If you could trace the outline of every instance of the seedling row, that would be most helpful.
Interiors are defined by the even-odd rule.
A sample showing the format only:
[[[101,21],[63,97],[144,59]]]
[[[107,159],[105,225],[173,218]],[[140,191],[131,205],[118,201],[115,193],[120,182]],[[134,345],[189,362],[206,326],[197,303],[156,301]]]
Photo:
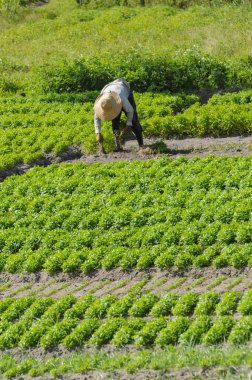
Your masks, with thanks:
[[[129,292],[121,298],[108,294],[101,298],[96,297],[89,293],[80,299],[67,295],[55,301],[51,298],[24,297],[19,299],[6,298],[0,301],[0,347],[4,349],[19,346],[24,349],[38,346],[49,348],[61,343],[68,348],[74,348],[88,343],[100,346],[109,343],[120,345],[133,344],[140,345],[159,344],[160,346],[179,343],[188,344],[197,343],[214,344],[222,342],[227,339],[232,343],[243,343],[250,340],[252,332],[252,290],[247,290],[243,295],[238,292],[226,292],[221,295],[212,291],[206,292],[200,295],[194,292],[187,292],[180,296],[175,293],[169,292],[162,296],[158,296],[153,293]],[[234,313],[239,313],[239,318],[234,318]]]
[[[190,159],[182,158],[173,161],[167,158],[129,163],[122,162],[103,165],[71,164],[53,165],[49,168],[34,168],[22,177],[12,177],[5,180],[0,189],[1,202],[0,209],[0,270],[6,272],[36,272],[44,269],[47,273],[67,272],[79,272],[90,273],[100,268],[107,270],[117,267],[126,270],[133,268],[144,269],[154,266],[163,269],[213,266],[219,268],[230,266],[237,268],[243,268],[252,264],[252,194],[251,157],[212,157]]]

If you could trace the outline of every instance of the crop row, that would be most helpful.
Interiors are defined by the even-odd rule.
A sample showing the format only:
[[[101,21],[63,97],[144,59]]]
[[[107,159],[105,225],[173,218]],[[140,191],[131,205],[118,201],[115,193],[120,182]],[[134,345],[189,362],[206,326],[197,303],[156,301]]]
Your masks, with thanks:
[[[21,162],[31,162],[49,152],[59,153],[69,146],[75,144],[81,145],[84,152],[94,152],[97,148],[95,141],[92,109],[94,104],[89,100],[94,99],[97,93],[91,92],[86,94],[73,96],[55,95],[53,100],[53,95],[31,99],[0,99],[0,113],[1,117],[0,126],[0,171]],[[200,136],[209,135],[213,136],[226,135],[237,133],[252,133],[251,92],[247,91],[239,94],[232,98],[233,93],[221,100],[221,96],[215,96],[215,102],[201,106],[196,96],[182,95],[174,96],[162,94],[136,94],[139,116],[143,126],[144,136],[158,136],[162,137],[179,136]],[[105,148],[109,151],[113,149],[113,136],[108,122],[103,129],[105,140]]]
[[[88,342],[99,346],[110,342],[117,345],[123,345],[133,343],[139,345],[158,344],[162,345],[180,343],[200,343],[213,344],[221,342],[228,338],[230,342],[239,343],[249,340],[252,332],[252,291],[248,289],[242,297],[238,292],[226,292],[221,296],[213,292],[207,292],[201,295],[191,292],[185,293],[180,297],[173,293],[168,293],[161,297],[151,293],[140,294],[136,292],[130,292],[119,299],[112,295],[107,295],[100,299],[88,294],[78,300],[71,295],[65,296],[56,301],[41,298],[27,297],[16,300],[6,298],[0,302],[0,348],[9,348],[17,346],[28,348],[38,345],[47,348],[62,343],[70,349]],[[236,310],[242,313],[242,317],[235,322],[232,315]],[[153,318],[142,318],[149,315]],[[211,317],[214,310],[216,315]],[[189,317],[193,314],[193,318]]]
[[[98,318],[100,319],[114,317],[141,317],[152,316],[156,317],[163,316],[185,316],[192,315],[196,316],[205,315],[231,315],[236,312],[242,315],[252,315],[252,290],[246,290],[243,295],[238,291],[227,291],[220,295],[212,290],[199,295],[192,291],[186,292],[182,295],[171,292],[167,292],[163,297],[150,292],[142,292],[137,288],[131,290],[123,296],[119,298],[114,295],[106,295],[102,299],[88,293],[80,301],[71,295],[65,297],[72,302],[67,303],[67,317],[82,318]],[[20,318],[32,317],[34,312],[37,319],[39,310],[37,303],[43,306],[43,314],[46,308],[53,304],[62,311],[62,306],[55,305],[61,305],[65,298],[63,297],[58,301],[54,301],[50,298],[46,299],[37,299],[31,295],[23,298],[16,299],[8,297],[0,300],[0,320],[7,322],[12,322]]]
[[[166,158],[128,163],[123,162],[104,165],[69,164],[53,165],[49,168],[34,168],[22,177],[12,177],[5,180],[0,189],[1,202],[0,209],[0,269],[9,272],[24,271],[33,272],[44,269],[51,273],[59,271],[71,272],[78,270],[89,272],[98,268],[109,269],[115,267],[126,269],[134,267],[141,269],[153,266],[163,268],[213,265],[220,268],[229,265],[239,268],[252,264],[252,196],[251,157],[209,157],[201,159],[196,157],[190,160],[183,158],[173,161]]]
[[[252,244],[245,244],[241,246],[238,244],[233,244],[226,247],[222,248],[217,244],[205,249],[197,245],[177,246],[172,246],[168,248],[163,245],[154,245],[154,247],[129,248],[123,247],[112,247],[100,246],[96,248],[75,250],[67,248],[63,249],[56,247],[60,244],[64,244],[58,235],[59,244],[57,240],[52,250],[42,248],[38,249],[22,248],[17,253],[11,254],[7,253],[3,250],[0,254],[0,271],[13,273],[18,272],[26,272],[33,273],[42,270],[44,270],[51,274],[62,271],[72,273],[70,272],[81,271],[85,273],[90,273],[100,268],[107,270],[117,267],[127,270],[135,267],[138,269],[145,269],[153,266],[163,269],[168,269],[174,267],[183,269],[191,266],[200,267],[206,267],[211,265],[217,268],[232,266],[236,268],[242,268],[246,266],[252,266]],[[12,237],[11,241],[7,243],[8,247],[11,245],[19,244],[16,237]],[[33,235],[32,240],[35,245],[39,243],[40,237]],[[19,233],[24,234],[26,229],[22,229]],[[80,234],[80,240],[86,237]],[[47,242],[47,244],[52,244],[52,241]],[[81,245],[82,241],[76,243]]]

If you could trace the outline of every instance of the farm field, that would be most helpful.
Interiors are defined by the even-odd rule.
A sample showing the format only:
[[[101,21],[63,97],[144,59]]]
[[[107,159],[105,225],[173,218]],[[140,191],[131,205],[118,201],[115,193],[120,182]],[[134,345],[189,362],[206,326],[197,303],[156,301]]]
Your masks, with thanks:
[[[229,364],[235,363],[246,377],[251,360],[250,342],[252,329],[251,318],[252,285],[251,182],[251,156],[231,157],[209,156],[171,159],[166,157],[153,158],[146,161],[122,161],[103,164],[69,163],[54,164],[46,168],[35,167],[22,176],[9,176],[1,185],[1,299],[0,303],[1,317],[0,347],[5,356],[1,370],[7,378],[22,373],[30,376],[70,372],[74,369],[86,372],[93,359],[97,362],[96,370],[104,370],[104,356],[109,369],[135,372],[139,367],[171,371],[171,363],[155,364],[153,356],[162,357],[167,351],[175,356],[182,350],[211,350],[215,344],[221,355],[228,355]],[[218,376],[216,366],[221,368],[223,362],[210,355],[208,365],[212,368],[208,376]],[[77,363],[86,352],[91,356],[79,368]],[[200,368],[203,359],[199,352],[193,365]],[[111,352],[119,356],[113,367],[110,358]],[[36,357],[38,352],[48,364],[44,365]],[[178,374],[185,363],[174,364]],[[135,363],[135,354],[139,355],[140,364]],[[25,350],[31,350],[27,357],[23,357]],[[60,351],[60,363],[55,359]],[[56,356],[47,353],[53,349]],[[228,367],[222,371],[229,373]]]
[[[45,380],[118,379],[125,380],[167,379],[252,380],[252,74],[251,53],[252,9],[250,0],[146,0],[143,8],[138,0],[95,0],[73,1],[0,0],[0,379]],[[93,104],[103,85],[117,77],[123,77],[131,83],[148,153],[139,151],[134,134],[128,135],[123,152],[115,152],[113,135],[109,121],[102,123],[105,153],[100,152],[95,139],[93,120]],[[126,119],[124,114],[120,123],[123,128]]]

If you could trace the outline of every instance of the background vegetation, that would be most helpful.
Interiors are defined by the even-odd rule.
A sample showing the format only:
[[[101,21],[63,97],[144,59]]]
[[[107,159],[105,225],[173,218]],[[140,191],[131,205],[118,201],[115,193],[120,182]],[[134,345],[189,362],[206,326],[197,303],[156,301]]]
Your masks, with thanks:
[[[117,76],[124,74],[130,79],[140,81],[139,90],[145,91],[147,86],[141,82],[146,81],[155,65],[165,76],[165,80],[160,84],[161,78],[153,77],[152,82],[158,81],[158,90],[175,91],[180,89],[195,91],[195,84],[191,87],[192,79],[207,75],[207,80],[197,84],[196,88],[212,88],[235,85],[251,87],[251,42],[252,37],[251,18],[252,6],[249,1],[200,1],[182,1],[178,0],[156,1],[146,1],[146,7],[135,6],[139,1],[128,1],[128,6],[122,5],[122,1],[91,1],[81,6],[75,1],[61,0],[52,0],[43,6],[27,6],[27,2],[1,0],[0,63],[0,92],[5,93],[14,93],[22,90],[36,94],[46,89],[40,83],[45,84],[48,77],[53,82],[60,84],[66,75],[73,74],[72,91],[83,90],[82,86],[79,90],[75,84],[80,78],[79,72],[87,65],[90,72],[81,75],[93,76],[92,88],[99,90],[109,76]],[[45,91],[59,90],[51,87]],[[90,58],[93,62],[90,68]],[[178,83],[174,83],[175,78]]]

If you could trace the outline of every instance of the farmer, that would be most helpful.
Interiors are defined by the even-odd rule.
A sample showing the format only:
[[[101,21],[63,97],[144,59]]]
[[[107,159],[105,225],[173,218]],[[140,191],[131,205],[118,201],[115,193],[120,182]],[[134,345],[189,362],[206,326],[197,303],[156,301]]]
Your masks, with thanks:
[[[138,142],[139,148],[143,147],[142,127],[141,126],[137,114],[135,101],[129,83],[121,78],[108,84],[103,88],[94,105],[94,121],[96,137],[96,140],[102,148],[103,137],[101,131],[101,120],[112,120],[112,128],[114,136],[116,148],[116,151],[122,151],[122,145],[124,145],[126,135],[132,130],[135,135]],[[126,125],[120,135],[119,129],[122,110],[125,113],[127,118]]]

